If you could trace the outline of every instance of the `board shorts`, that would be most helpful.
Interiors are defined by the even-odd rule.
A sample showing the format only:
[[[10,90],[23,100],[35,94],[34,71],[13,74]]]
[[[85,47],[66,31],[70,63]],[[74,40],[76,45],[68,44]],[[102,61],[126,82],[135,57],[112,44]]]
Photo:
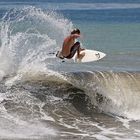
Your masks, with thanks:
[[[79,52],[80,46],[80,42],[76,42],[72,47],[70,51],[70,54],[64,58],[68,58],[69,59],[73,57],[78,50]]]

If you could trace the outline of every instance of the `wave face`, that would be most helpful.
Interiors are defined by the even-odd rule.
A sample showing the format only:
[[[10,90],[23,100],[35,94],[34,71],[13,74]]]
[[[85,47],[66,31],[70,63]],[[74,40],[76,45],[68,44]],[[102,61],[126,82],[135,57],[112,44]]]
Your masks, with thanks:
[[[47,65],[48,64],[49,66],[49,61],[48,63],[44,63],[48,57],[49,52],[53,52],[57,50],[62,43],[62,41],[64,37],[69,31],[72,27],[72,23],[66,19],[65,19],[54,12],[50,11],[49,12],[45,12],[38,8],[32,7],[26,7],[19,10],[17,9],[12,9],[7,12],[6,13],[3,17],[1,22],[0,23],[0,37],[1,35],[0,41],[1,45],[0,50],[0,73],[1,77],[8,74],[13,73],[15,73],[21,70],[24,71],[38,70],[46,71]]]
[[[50,75],[41,72],[35,75],[35,74],[31,75],[31,72],[28,76],[28,73],[20,75],[16,75],[15,77],[12,77],[5,82],[7,86],[12,85],[12,86],[20,83],[27,85],[26,83],[35,83],[36,86],[42,85],[48,87],[47,92],[50,94],[61,97],[62,99],[65,95],[67,97],[72,94],[85,94],[89,99],[92,105],[98,110],[107,114],[124,117],[124,118],[128,118],[134,120],[139,120],[140,118],[140,113],[139,109],[140,105],[139,103],[140,95],[139,96],[140,90],[140,86],[139,88],[140,80],[140,73],[138,72],[105,72],[98,71],[94,72],[77,72],[61,74],[62,73],[53,73],[52,71]],[[33,89],[31,87],[31,91],[35,88],[33,86]]]
[[[31,72],[29,75],[25,74],[8,77],[5,77],[0,84],[0,120],[1,128],[0,134],[2,138],[12,138],[16,139],[23,138],[30,139],[28,138],[35,139],[45,138],[60,139],[67,138],[75,136],[77,138],[82,137],[91,138],[98,138],[98,136],[106,138],[110,136],[117,137],[120,139],[125,137],[130,126],[129,121],[133,121],[132,125],[136,130],[134,135],[129,137],[135,137],[139,136],[137,128],[137,123],[139,126],[140,114],[139,105],[140,93],[140,86],[139,88],[140,80],[140,72],[130,72],[132,73],[124,72],[102,72],[97,71],[95,72],[79,72],[47,75],[49,74],[42,72],[31,75]],[[118,122],[119,120],[123,120],[123,126],[119,125],[119,130],[117,130]],[[29,129],[33,129],[31,133],[29,133]],[[107,125],[111,123],[111,127]],[[8,129],[4,129],[6,125]],[[107,133],[104,137],[104,135],[107,131]],[[118,120],[116,118],[120,119]]]
[[[139,97],[140,89],[139,85],[140,83],[140,74],[138,71],[137,73],[121,72],[116,73],[114,72],[93,72],[89,73],[73,73],[71,78],[70,76],[70,82],[86,92],[84,93],[89,96],[93,105],[97,106],[98,109],[106,113],[109,113],[128,118],[133,119],[140,119],[140,113],[139,109],[140,105],[139,103],[140,95]]]

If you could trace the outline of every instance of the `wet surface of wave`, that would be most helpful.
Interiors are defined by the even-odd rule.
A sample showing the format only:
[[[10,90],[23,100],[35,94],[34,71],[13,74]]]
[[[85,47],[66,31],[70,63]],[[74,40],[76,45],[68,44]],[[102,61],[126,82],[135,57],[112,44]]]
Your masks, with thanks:
[[[138,72],[106,72],[96,71],[94,72],[80,72],[62,73],[62,75],[47,75],[45,74],[41,75],[40,73],[39,78],[37,75],[33,75],[30,77],[23,75],[17,78],[14,77],[6,79],[6,83],[5,81],[6,86],[10,86],[15,87],[14,86],[30,92],[30,90],[34,93],[39,93],[39,95],[44,94],[57,96],[61,98],[65,97],[66,96],[67,97],[72,94],[84,94],[89,97],[93,105],[98,107],[99,110],[104,112],[107,113],[111,113],[116,115],[120,115],[127,118],[127,114],[123,114],[126,110],[124,109],[128,109],[128,111],[133,110],[135,109],[137,113],[139,106],[139,101],[138,103],[140,97],[139,95],[140,89],[139,85],[140,81],[140,73]],[[113,106],[117,108],[110,110]],[[3,91],[3,88],[0,89]],[[111,104],[111,108],[109,107]],[[121,111],[122,108],[122,112],[118,112]],[[138,117],[138,113],[136,116]]]
[[[37,75],[33,77],[28,79],[23,76],[18,79],[12,76],[5,77],[1,82],[0,87],[1,91],[0,101],[1,111],[0,115],[1,123],[1,136],[9,138],[10,137],[17,139],[21,137],[22,138],[48,138],[59,139],[57,138],[66,139],[66,138],[73,139],[78,139],[82,138],[87,139],[99,138],[100,137],[105,138],[110,137],[125,138],[125,133],[127,133],[130,137],[132,132],[135,132],[135,136],[138,136],[138,127],[139,121],[137,122],[133,121],[138,118],[139,112],[139,94],[140,90],[138,85],[140,81],[140,72],[123,72],[119,73],[111,72],[95,72],[87,72],[65,73],[64,72],[62,77],[54,75],[53,76],[43,75],[40,74],[40,78],[36,78]],[[33,129],[31,133],[27,133],[29,129]],[[5,129],[4,126],[10,127],[9,129]],[[9,135],[5,136],[6,131]],[[128,130],[130,132],[130,136],[128,132]],[[22,133],[18,132],[22,131]]]

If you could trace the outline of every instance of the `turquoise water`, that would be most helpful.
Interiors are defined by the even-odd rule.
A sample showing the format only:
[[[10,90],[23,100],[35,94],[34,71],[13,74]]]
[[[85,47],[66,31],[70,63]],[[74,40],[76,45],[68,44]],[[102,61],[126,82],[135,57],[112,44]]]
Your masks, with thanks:
[[[107,53],[107,57],[102,61],[102,60],[97,63],[89,63],[94,66],[99,64],[103,69],[118,70],[135,71],[139,71],[140,67],[139,68],[140,52],[139,46],[140,42],[139,38],[140,34],[139,32],[140,24],[140,20],[139,16],[140,12],[140,5],[138,1],[121,2],[117,1],[93,1],[89,2],[81,1],[81,4],[77,1],[74,2],[70,1],[65,2],[61,0],[59,4],[57,1],[50,1],[46,2],[42,1],[24,1],[18,2],[16,1],[12,2],[8,1],[6,2],[1,2],[1,18],[7,13],[5,12],[14,8],[18,11],[20,9],[30,6],[34,6],[37,8],[41,8],[41,10],[48,11],[55,13],[59,18],[63,18],[67,20],[72,23],[68,28],[65,26],[60,28],[65,28],[65,30],[70,30],[75,27],[80,28],[82,33],[81,43],[83,44],[85,48],[93,49]],[[29,23],[26,21],[22,27],[18,27],[18,25],[14,27],[21,31],[25,29],[30,28]],[[44,24],[37,28],[44,34],[43,28],[46,28]],[[64,36],[62,33],[60,42],[62,42]],[[57,44],[58,47],[61,48],[61,44]],[[97,69],[97,67],[93,67],[93,69]],[[52,31],[54,34],[56,32]],[[54,52],[56,49],[54,47]],[[68,35],[68,31],[66,34]]]
[[[75,27],[78,27],[82,29],[83,36],[81,41],[86,48],[98,50],[105,52],[107,54],[107,58],[105,58],[106,62],[105,66],[111,66],[111,69],[115,67],[117,69],[119,69],[139,71],[139,60],[140,48],[139,46],[140,42],[139,37],[140,35],[139,30],[140,26],[139,19],[138,14],[139,16],[139,9],[122,10],[118,10],[114,9],[114,11],[112,10],[108,10],[104,11],[100,10],[86,11],[80,11],[69,12],[72,13],[73,24],[74,22]],[[71,15],[67,12],[63,12],[70,17]],[[76,14],[73,13],[75,12]]]

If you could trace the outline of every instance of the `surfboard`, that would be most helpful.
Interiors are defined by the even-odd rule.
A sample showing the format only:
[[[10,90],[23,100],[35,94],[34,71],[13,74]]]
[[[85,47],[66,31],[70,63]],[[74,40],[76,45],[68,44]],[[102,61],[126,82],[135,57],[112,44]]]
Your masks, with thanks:
[[[85,54],[83,58],[81,59],[77,59],[77,53],[74,55],[72,59],[75,61],[73,62],[79,62],[83,63],[88,62],[97,61],[105,57],[107,55],[104,53],[99,51],[86,49],[84,51],[83,49],[80,53],[80,54],[84,53]]]
[[[82,59],[78,59],[77,57],[77,53],[71,58],[73,59],[69,59],[66,61],[72,61],[76,63],[83,63],[88,62],[97,61],[105,57],[107,55],[104,53],[99,51],[87,49],[83,50],[79,53],[81,54],[84,53],[85,54],[83,58]],[[58,51],[56,55],[56,57],[61,58],[62,60],[61,52]],[[65,61],[64,59],[63,61]]]

